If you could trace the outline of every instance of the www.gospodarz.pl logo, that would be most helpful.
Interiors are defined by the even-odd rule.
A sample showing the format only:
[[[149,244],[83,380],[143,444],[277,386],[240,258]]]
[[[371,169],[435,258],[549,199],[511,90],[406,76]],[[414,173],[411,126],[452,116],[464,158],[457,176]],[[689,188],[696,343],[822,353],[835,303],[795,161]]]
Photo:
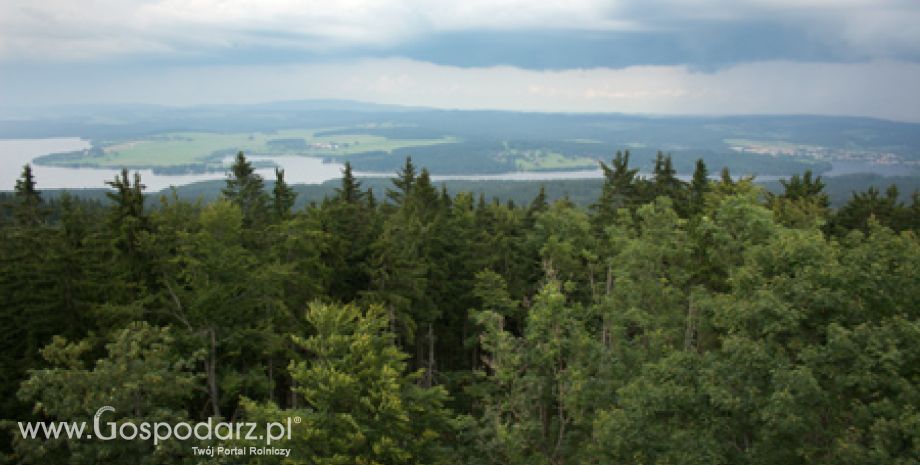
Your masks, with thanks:
[[[103,419],[104,414],[115,412],[115,407],[105,406],[97,410],[93,418],[92,433],[87,432],[87,422],[17,422],[23,439],[60,439],[109,441],[114,440],[131,440],[150,441],[155,445],[168,440],[231,441],[261,441],[268,447],[274,442],[291,439],[293,425],[301,423],[300,417],[288,417],[282,422],[215,422],[210,418],[206,421],[193,424],[188,422],[123,422],[107,421]],[[282,455],[288,455],[289,448],[277,451]],[[225,448],[218,446],[222,449],[230,450],[236,448]]]

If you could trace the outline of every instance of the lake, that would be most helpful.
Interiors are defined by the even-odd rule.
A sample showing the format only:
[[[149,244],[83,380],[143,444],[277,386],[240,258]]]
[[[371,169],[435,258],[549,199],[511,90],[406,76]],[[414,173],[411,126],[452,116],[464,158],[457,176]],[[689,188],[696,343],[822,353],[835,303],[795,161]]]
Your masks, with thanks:
[[[52,153],[75,151],[90,148],[89,141],[77,138],[50,138],[48,139],[8,139],[0,140],[0,190],[12,190],[21,173],[22,167],[37,157]],[[105,188],[105,182],[113,180],[120,170],[105,168],[76,168],[41,166],[33,164],[33,169],[37,185],[41,189],[56,189]],[[337,163],[326,163],[317,158],[290,156],[269,157],[285,170],[286,180],[290,183],[318,184],[341,176],[342,165]],[[226,174],[221,172],[181,175],[163,175],[155,174],[149,169],[139,169],[142,181],[150,192],[157,191],[173,186],[185,185],[201,181],[225,179]],[[257,169],[257,173],[269,180],[274,179],[274,168]],[[267,158],[254,156],[251,160],[263,160]]]
[[[43,139],[0,139],[0,191],[12,190],[25,164],[40,156],[55,153],[82,150],[90,147],[89,141],[78,138],[47,138]],[[105,182],[113,180],[120,170],[107,168],[73,168],[44,166],[32,164],[38,189],[63,189],[106,188]],[[286,181],[291,184],[318,184],[341,177],[342,163],[326,162],[319,158],[303,156],[249,156],[252,161],[271,161],[284,169]],[[432,175],[432,181],[469,180],[526,181],[542,181],[576,179],[599,179],[604,176],[600,169],[590,170],[513,172],[496,174],[446,175]],[[172,186],[180,186],[202,181],[226,179],[226,173],[218,172],[181,175],[156,175],[149,169],[139,169],[142,181],[147,187],[147,192],[156,192]],[[395,173],[355,172],[357,177],[392,177]],[[274,168],[260,168],[255,171],[267,180],[274,180]],[[758,181],[775,180],[778,176],[757,176]],[[689,176],[680,175],[680,179],[689,180]],[[229,156],[225,161],[228,165],[233,159]]]
[[[49,138],[45,139],[0,139],[0,190],[12,190],[21,173],[22,167],[36,158],[47,154],[82,150],[90,147],[89,141],[78,138]],[[33,171],[39,189],[73,189],[106,187],[105,181],[112,181],[121,170],[106,168],[74,168],[37,165],[33,164]],[[286,181],[292,184],[318,184],[341,177],[342,163],[326,162],[319,158],[300,156],[250,156],[251,161],[271,161],[284,169]],[[482,175],[432,175],[433,181],[458,180],[543,180],[566,179],[589,179],[603,177],[600,169],[579,171],[547,172],[518,172]],[[201,181],[225,179],[226,174],[220,172],[180,175],[156,175],[149,169],[140,169],[141,178],[150,193],[174,186],[180,186]],[[268,181],[274,179],[274,169],[264,168],[255,171]],[[358,177],[392,177],[395,173],[369,173],[355,172]],[[231,156],[225,162],[232,161]]]

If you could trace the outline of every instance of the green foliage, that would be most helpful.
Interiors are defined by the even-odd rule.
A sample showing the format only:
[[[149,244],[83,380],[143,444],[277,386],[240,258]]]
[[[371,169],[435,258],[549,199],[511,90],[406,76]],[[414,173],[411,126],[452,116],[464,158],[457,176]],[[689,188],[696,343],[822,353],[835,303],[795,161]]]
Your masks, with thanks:
[[[844,249],[824,239],[818,230],[780,229],[766,240],[752,243],[743,254],[745,262],[732,272],[730,292],[709,294],[698,299],[702,317],[709,319],[718,343],[686,353],[676,352],[647,366],[619,393],[620,403],[597,418],[599,452],[612,461],[633,461],[641,463],[741,463],[764,464],[797,463],[909,463],[917,456],[915,390],[903,388],[916,379],[916,345],[905,341],[916,329],[916,307],[902,298],[913,299],[913,290],[881,303],[885,285],[859,284],[871,268],[878,275],[876,283],[891,280],[914,289],[918,274],[909,270],[920,256],[915,238],[896,238],[883,230]],[[867,247],[883,247],[877,258],[866,257]]]
[[[603,192],[591,209],[581,208],[565,197],[552,203],[543,189],[523,201],[505,202],[464,191],[453,196],[408,158],[381,201],[366,187],[377,181],[356,179],[347,163],[339,188],[323,201],[294,209],[295,193],[278,170],[270,193],[240,152],[220,200],[188,204],[175,189],[148,206],[140,178],[124,170],[111,183],[106,206],[69,196],[44,200],[28,166],[9,200],[11,212],[0,225],[0,386],[2,418],[19,421],[82,421],[106,404],[116,407],[118,422],[302,418],[291,439],[274,445],[293,448],[287,463],[369,464],[424,463],[490,464],[637,463],[761,464],[916,463],[920,446],[920,370],[920,242],[917,237],[920,193],[904,204],[895,190],[862,192],[840,210],[829,210],[823,180],[808,173],[783,182],[782,193],[766,194],[748,178],[736,179],[726,170],[714,181],[700,160],[689,184],[677,179],[670,157],[659,153],[652,178],[640,178],[624,152],[604,166]],[[187,444],[116,441],[25,440],[8,421],[0,446],[7,461],[19,463],[179,463],[196,461]],[[281,463],[281,457],[256,457],[253,463]]]
[[[688,187],[687,198],[688,196],[688,213],[692,216],[698,215],[704,209],[706,194],[710,189],[710,183],[708,170],[705,163],[702,159],[698,159],[695,166],[691,181]]]
[[[295,385],[294,392],[304,400],[301,408],[280,412],[273,406],[247,402],[247,415],[256,418],[276,418],[281,414],[290,416],[297,415],[303,418],[292,439],[282,444],[293,449],[296,455],[286,463],[335,464],[420,464],[443,463],[447,460],[441,441],[448,428],[448,412],[442,407],[448,393],[441,387],[423,388],[415,384],[421,373],[406,374],[406,356],[395,346],[393,334],[388,331],[389,319],[381,307],[371,307],[365,314],[354,305],[338,306],[311,303],[306,318],[314,334],[307,337],[293,336],[294,342],[305,354],[292,361],[290,369]]]
[[[809,169],[802,176],[796,175],[792,176],[789,181],[781,180],[784,191],[781,195],[775,195],[768,193],[768,204],[774,212],[777,220],[786,226],[804,228],[821,227],[825,225],[829,214],[829,199],[827,194],[823,192],[825,185],[820,176],[812,180],[812,173]]]
[[[871,187],[865,192],[854,192],[851,200],[842,206],[832,218],[828,229],[831,233],[839,236],[844,235],[850,230],[857,229],[867,232],[873,221],[878,222],[896,231],[911,229],[916,230],[920,229],[920,218],[917,214],[920,209],[920,194],[915,193],[910,208],[899,201],[899,194],[897,186],[892,183],[883,196],[876,187]]]
[[[505,330],[504,317],[495,311],[487,310],[479,313],[477,319],[485,328],[482,341],[488,373],[477,435],[472,447],[474,463],[537,464],[568,463],[578,456],[581,446],[590,434],[591,424],[585,422],[594,406],[585,401],[594,384],[599,382],[596,374],[599,351],[598,344],[590,336],[585,319],[586,315],[582,308],[567,303],[557,281],[550,281],[537,296],[528,313],[523,334],[517,337]]]
[[[41,351],[49,368],[32,370],[19,391],[19,398],[34,403],[36,416],[46,421],[84,421],[91,425],[94,414],[102,406],[112,406],[116,411],[105,414],[102,426],[107,435],[112,432],[104,424],[113,421],[120,425],[126,422],[172,422],[187,421],[188,415],[182,406],[200,386],[200,378],[191,371],[195,357],[182,357],[175,350],[173,333],[167,328],[158,328],[138,321],[112,333],[105,343],[105,356],[90,363],[86,362],[98,342],[91,338],[74,342],[58,337]],[[153,464],[192,463],[186,449],[191,446],[175,441],[168,441],[155,446],[149,441],[56,439],[28,439],[15,435],[13,460],[22,463],[64,463],[77,464],[122,463]],[[18,426],[11,422],[5,427],[18,430]]]
[[[377,216],[376,206],[372,206],[373,196],[371,192],[361,192],[361,183],[353,177],[350,164],[346,163],[340,188],[336,189],[336,195],[324,203],[319,215],[323,225],[323,229],[329,236],[329,247],[323,255],[324,262],[329,264],[336,279],[332,280],[329,292],[332,297],[344,301],[352,301],[359,297],[359,293],[368,289],[371,278],[367,263],[373,240],[379,233],[380,225]]]
[[[602,162],[601,167],[604,173],[605,181],[600,198],[596,204],[592,205],[596,213],[596,220],[601,224],[609,224],[616,217],[618,209],[625,208],[634,208],[641,200],[639,196],[639,189],[637,182],[638,169],[629,169],[629,162],[630,154],[628,150],[624,152],[617,151],[611,167]]]
[[[690,250],[685,221],[679,218],[667,198],[659,198],[656,202],[642,206],[638,212],[639,222],[633,225],[627,224],[633,231],[624,230],[623,226],[609,229],[609,240],[617,253],[609,259],[611,282],[601,308],[606,326],[610,328],[605,336],[621,353],[626,368],[635,369],[637,364],[660,356],[692,342],[686,340],[686,316],[689,310]]]
[[[243,393],[269,395],[272,381],[266,371],[266,362],[277,349],[278,337],[273,328],[285,326],[288,315],[280,294],[287,266],[275,263],[261,263],[255,254],[243,247],[243,214],[239,207],[226,201],[217,201],[203,208],[199,217],[199,225],[195,230],[178,232],[174,252],[161,263],[161,283],[164,289],[160,296],[160,307],[166,319],[181,328],[184,341],[196,350],[204,350],[208,354],[203,363],[208,381],[208,403],[214,416],[221,416],[222,409],[235,407],[237,396]]]
[[[270,202],[270,206],[273,213],[273,219],[276,221],[287,219],[290,217],[292,209],[296,201],[297,193],[284,181],[284,169],[275,168],[275,173],[276,177],[272,191],[272,197]]]
[[[36,188],[36,184],[30,164],[26,164],[23,168],[22,176],[16,181],[14,189],[14,217],[17,223],[22,226],[29,226],[33,227],[43,222],[48,213],[44,210],[43,200],[41,194]]]
[[[536,221],[530,240],[540,245],[539,250],[543,270],[547,277],[559,280],[569,286],[577,286],[584,295],[590,295],[595,291],[594,287],[599,266],[596,250],[596,239],[592,234],[590,221],[587,213],[564,201],[557,201],[544,212],[536,215]]]
[[[145,209],[145,197],[143,193],[145,187],[141,182],[139,173],[134,172],[133,181],[129,179],[129,170],[123,169],[120,175],[116,175],[113,181],[107,183],[113,190],[106,193],[110,201],[107,233],[104,237],[108,240],[112,255],[112,266],[117,273],[123,275],[120,303],[138,297],[144,290],[144,286],[150,284],[149,263],[140,248],[140,241],[143,234],[149,230],[148,218]]]
[[[263,178],[255,173],[255,169],[240,150],[237,155],[232,165],[226,181],[226,187],[222,190],[223,197],[240,208],[243,214],[244,223],[247,227],[258,226],[264,223],[267,210],[266,205],[269,199],[263,189]],[[275,210],[280,212],[289,200],[290,193],[285,192],[276,200]]]

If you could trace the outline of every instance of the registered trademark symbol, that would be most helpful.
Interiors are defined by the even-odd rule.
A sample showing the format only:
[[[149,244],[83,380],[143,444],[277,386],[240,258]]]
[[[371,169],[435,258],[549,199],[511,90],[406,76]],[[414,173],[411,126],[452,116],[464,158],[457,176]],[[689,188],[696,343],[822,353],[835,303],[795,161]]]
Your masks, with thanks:
[[[295,424],[300,424],[302,420],[301,417],[294,417],[293,420]]]

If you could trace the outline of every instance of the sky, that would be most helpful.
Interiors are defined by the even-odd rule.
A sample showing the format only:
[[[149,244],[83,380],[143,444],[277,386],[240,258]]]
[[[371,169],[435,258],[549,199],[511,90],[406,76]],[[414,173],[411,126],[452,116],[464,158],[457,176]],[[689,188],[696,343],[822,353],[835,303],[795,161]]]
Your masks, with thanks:
[[[469,0],[462,1],[368,0],[0,0],[0,106],[110,103],[144,103],[182,106],[207,103],[246,103],[323,98],[443,108],[698,115],[749,114],[813,114],[866,116],[920,122],[920,9],[920,0]]]

